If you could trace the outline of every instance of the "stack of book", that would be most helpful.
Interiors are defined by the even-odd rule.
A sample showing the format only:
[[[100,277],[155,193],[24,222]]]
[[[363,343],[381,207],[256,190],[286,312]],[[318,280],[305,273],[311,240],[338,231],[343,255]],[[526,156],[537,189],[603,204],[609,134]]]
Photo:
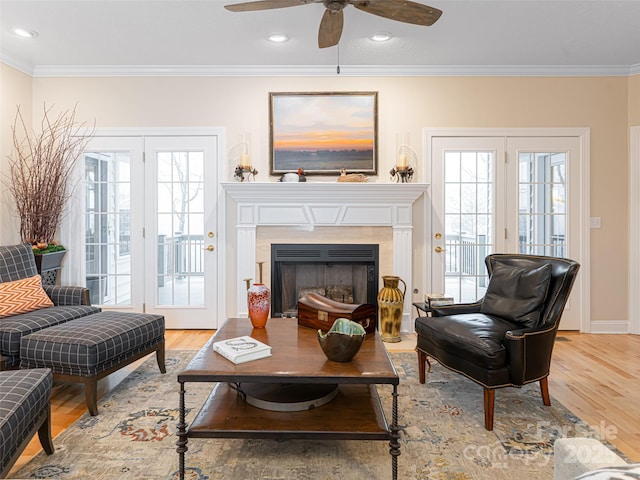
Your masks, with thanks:
[[[425,302],[427,307],[430,308],[445,305],[450,305],[454,303],[454,298],[445,294],[425,294]]]
[[[249,336],[242,336],[214,342],[212,346],[213,350],[221,355],[235,364],[239,364],[272,356],[271,347]]]

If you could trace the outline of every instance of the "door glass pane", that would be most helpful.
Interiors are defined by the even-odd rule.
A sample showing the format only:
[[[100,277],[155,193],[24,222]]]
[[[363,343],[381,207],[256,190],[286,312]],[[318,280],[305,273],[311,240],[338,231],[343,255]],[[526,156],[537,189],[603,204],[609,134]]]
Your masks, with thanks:
[[[447,295],[453,296],[456,302],[472,302],[483,296],[487,286],[487,275],[484,259],[493,249],[493,203],[494,189],[492,183],[493,153],[480,151],[446,151],[444,162],[444,198],[445,254],[446,258],[445,273],[445,291]]]
[[[203,263],[204,231],[204,202],[203,198],[204,164],[204,152],[171,151],[157,153],[157,197],[158,259],[157,297],[159,306],[204,306],[204,276]]]
[[[128,152],[101,152],[84,154],[85,180],[84,184],[85,200],[85,223],[86,227],[85,238],[86,285],[90,292],[91,303],[98,305],[119,305],[123,306],[131,304],[131,266],[130,243],[131,236],[130,215],[130,156]]]
[[[563,152],[559,153],[547,152],[542,153],[526,152],[519,152],[519,253],[565,257],[567,244],[566,231],[566,163],[567,155]]]

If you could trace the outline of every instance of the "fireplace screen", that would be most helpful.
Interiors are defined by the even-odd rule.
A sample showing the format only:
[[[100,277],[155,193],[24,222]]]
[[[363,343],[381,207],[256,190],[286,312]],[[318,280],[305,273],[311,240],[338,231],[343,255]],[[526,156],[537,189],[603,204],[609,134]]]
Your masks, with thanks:
[[[378,245],[292,244],[273,244],[271,253],[272,263],[272,277],[271,281],[272,297],[272,317],[297,317],[297,305],[298,299],[308,293],[312,292],[343,303],[357,304],[370,303],[375,305],[378,288]]]

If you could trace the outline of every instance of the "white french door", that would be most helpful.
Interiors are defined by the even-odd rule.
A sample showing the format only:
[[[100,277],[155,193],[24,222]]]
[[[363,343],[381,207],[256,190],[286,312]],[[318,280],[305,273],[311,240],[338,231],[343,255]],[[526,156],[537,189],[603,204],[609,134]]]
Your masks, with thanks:
[[[145,311],[164,315],[167,328],[217,328],[217,283],[218,279],[217,244],[217,168],[218,136],[96,136],[92,140],[84,154],[83,177],[82,219],[71,226],[71,230],[84,231],[84,264],[76,276],[90,289],[92,303],[105,309]]]
[[[75,231],[84,231],[84,284],[90,291],[91,303],[107,309],[129,309],[142,312],[144,306],[144,246],[142,240],[144,224],[144,210],[134,207],[144,204],[144,189],[136,187],[144,176],[144,166],[143,162],[144,140],[139,137],[94,137],[84,153],[83,192],[84,227]]]
[[[146,159],[145,248],[146,271],[145,294],[147,312],[163,314],[168,328],[216,328],[217,258],[216,181],[215,159],[216,145],[214,137],[147,137],[145,143]]]
[[[579,137],[513,137],[507,139],[508,177],[507,185],[509,189],[506,215],[509,220],[509,231],[514,232],[509,237],[508,250],[527,254],[553,256],[572,259],[584,263],[581,247],[583,233],[581,229],[582,208],[580,190],[581,151]],[[579,275],[564,310],[560,326],[564,330],[581,330],[582,311],[581,307],[583,275]],[[517,185],[517,192],[512,191]]]
[[[499,160],[504,158],[504,142],[499,138],[464,138],[438,137],[432,141],[432,161],[431,195],[432,204],[431,239],[432,243],[431,256],[432,291],[453,296],[456,302],[469,303],[483,296],[487,285],[487,275],[484,259],[488,254],[506,250],[505,238],[497,233],[504,230],[503,197],[505,171],[504,162]]]
[[[432,206],[429,240],[431,268],[430,290],[435,293],[445,293],[459,302],[473,302],[484,295],[488,281],[484,259],[489,253],[514,252],[570,258],[582,262],[585,254],[582,249],[584,208],[581,196],[582,161],[581,140],[578,136],[437,136],[428,136],[430,147]],[[580,274],[564,313],[560,328],[579,331],[584,310],[582,302],[582,279]]]

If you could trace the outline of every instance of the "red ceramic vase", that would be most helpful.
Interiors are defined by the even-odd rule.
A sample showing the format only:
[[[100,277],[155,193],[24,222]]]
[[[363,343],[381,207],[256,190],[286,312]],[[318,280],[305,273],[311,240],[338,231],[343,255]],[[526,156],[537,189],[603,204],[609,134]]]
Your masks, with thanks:
[[[255,283],[248,290],[248,309],[249,317],[254,328],[265,328],[270,312],[270,291],[263,283]]]

